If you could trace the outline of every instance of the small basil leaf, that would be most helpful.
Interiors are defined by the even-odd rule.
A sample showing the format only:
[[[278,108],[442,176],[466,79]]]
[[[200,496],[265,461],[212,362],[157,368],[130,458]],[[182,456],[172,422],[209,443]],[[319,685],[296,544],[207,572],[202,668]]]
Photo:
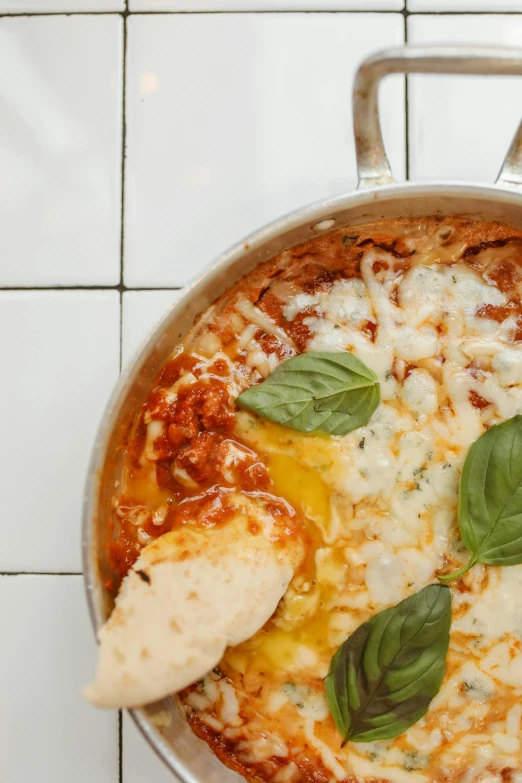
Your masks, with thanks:
[[[445,671],[451,619],[451,594],[448,587],[441,585],[430,585],[397,605],[381,612],[362,625],[346,640],[333,657],[325,685],[328,704],[336,725],[344,741],[366,742],[393,738],[401,734],[427,712],[430,702],[439,691]]]
[[[321,431],[333,435],[344,435],[368,423],[380,400],[380,387],[375,373],[352,354],[344,352],[307,352],[283,362],[264,382],[243,392],[237,399],[238,404],[273,421],[303,432]]]
[[[478,562],[496,566],[508,566],[522,563],[522,416],[518,415],[500,424],[493,426],[472,444],[465,461],[460,482],[459,497],[459,526],[462,540],[472,555],[468,564],[457,572],[438,577],[447,581],[460,577],[473,565]]]

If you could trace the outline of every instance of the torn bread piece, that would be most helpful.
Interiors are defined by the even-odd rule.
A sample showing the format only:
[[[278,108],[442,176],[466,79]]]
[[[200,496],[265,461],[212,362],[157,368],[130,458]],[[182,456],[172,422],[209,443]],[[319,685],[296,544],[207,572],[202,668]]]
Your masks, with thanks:
[[[256,517],[262,523],[251,530],[252,508],[247,515],[239,513],[223,526],[208,531],[189,526],[165,534],[144,548],[138,560],[123,581],[112,615],[99,632],[99,661],[95,681],[84,690],[85,697],[98,707],[129,708],[145,705],[178,691],[204,676],[219,663],[227,646],[234,646],[251,637],[270,618],[286,590],[301,556],[300,543],[293,534],[284,539],[273,533],[278,520],[271,519],[261,504]],[[248,503],[257,505],[253,498]]]

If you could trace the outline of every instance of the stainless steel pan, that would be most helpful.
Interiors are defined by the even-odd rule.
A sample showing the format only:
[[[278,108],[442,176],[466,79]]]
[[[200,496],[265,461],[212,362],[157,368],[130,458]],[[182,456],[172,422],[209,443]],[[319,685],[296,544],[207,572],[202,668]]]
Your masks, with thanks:
[[[378,90],[381,79],[392,73],[420,73],[522,75],[522,50],[498,48],[457,47],[404,47],[381,52],[363,62],[357,73],[353,94],[354,124],[359,182],[357,190],[307,207],[282,218],[253,234],[215,261],[201,277],[188,287],[145,344],[132,367],[123,374],[105,412],[95,443],[85,489],[83,528],[83,551],[84,575],[90,612],[96,630],[103,623],[111,610],[111,600],[104,586],[109,572],[105,556],[109,537],[110,502],[121,470],[121,454],[118,449],[138,407],[143,401],[157,372],[174,347],[190,328],[196,315],[260,262],[319,233],[342,226],[384,218],[432,215],[461,215],[488,220],[500,220],[522,229],[522,123],[516,134],[494,185],[445,182],[394,184],[382,139],[378,108]],[[243,779],[223,767],[204,742],[194,736],[177,710],[175,699],[169,698],[131,715],[151,745],[182,783],[226,783]]]

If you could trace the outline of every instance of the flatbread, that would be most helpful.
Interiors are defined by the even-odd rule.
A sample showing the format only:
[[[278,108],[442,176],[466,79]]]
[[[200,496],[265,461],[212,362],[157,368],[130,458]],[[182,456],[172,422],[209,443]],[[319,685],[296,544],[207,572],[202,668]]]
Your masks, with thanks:
[[[85,697],[96,706],[112,708],[134,708],[150,703],[182,689],[205,675],[219,663],[227,646],[236,645],[252,636],[273,614],[292,577],[296,553],[273,545],[267,536],[247,534],[240,520],[214,532],[185,529],[165,534],[143,549],[138,560],[124,580],[111,617],[99,632],[99,661],[95,681],[84,690]]]

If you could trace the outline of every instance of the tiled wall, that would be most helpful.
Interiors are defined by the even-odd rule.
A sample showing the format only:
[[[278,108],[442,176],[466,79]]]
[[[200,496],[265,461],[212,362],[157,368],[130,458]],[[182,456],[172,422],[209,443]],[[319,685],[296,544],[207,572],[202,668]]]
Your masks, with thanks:
[[[2,432],[0,495],[1,528],[0,563],[0,783],[167,783],[170,777],[127,718],[90,709],[78,695],[94,668],[94,644],[83,597],[79,538],[83,480],[95,428],[122,363],[127,364],[147,332],[177,297],[177,292],[221,250],[264,222],[310,201],[354,187],[356,180],[351,123],[351,84],[357,62],[371,51],[404,42],[471,42],[522,46],[522,0],[410,0],[406,10],[400,0],[128,0],[69,0],[0,0],[0,344]],[[381,95],[386,143],[395,177],[493,179],[522,111],[522,79],[412,76],[406,97],[403,76],[387,80]]]

